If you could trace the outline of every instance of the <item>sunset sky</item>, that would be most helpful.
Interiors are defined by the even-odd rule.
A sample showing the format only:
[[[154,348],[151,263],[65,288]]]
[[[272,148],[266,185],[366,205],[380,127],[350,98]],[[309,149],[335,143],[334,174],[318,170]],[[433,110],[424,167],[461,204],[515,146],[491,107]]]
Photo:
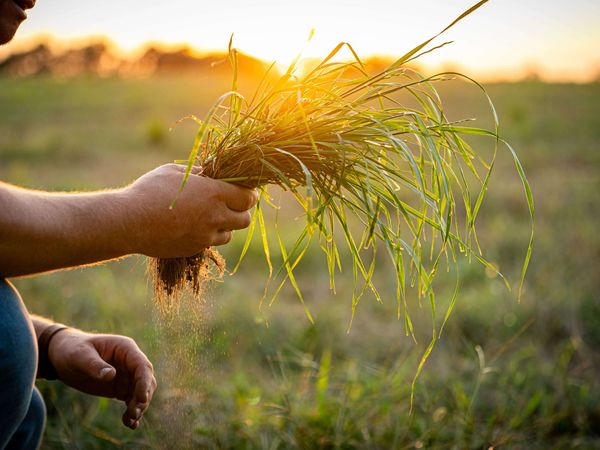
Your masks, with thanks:
[[[126,51],[134,51],[150,41],[171,44],[188,44],[202,51],[225,49],[231,33],[235,33],[235,46],[247,53],[286,64],[302,48],[311,29],[315,28],[315,36],[304,52],[308,56],[323,56],[340,41],[349,41],[361,56],[376,54],[398,55],[433,35],[476,1],[472,0],[423,0],[419,2],[398,0],[226,0],[207,2],[199,0],[172,0],[160,2],[133,0],[122,2],[67,0],[38,0],[38,4],[22,27],[15,41],[2,49],[3,54],[32,42],[42,34],[65,40],[105,36]],[[490,79],[519,77],[528,71],[537,71],[547,79],[584,81],[600,75],[600,0],[492,0],[437,41],[454,40],[454,44],[428,57],[424,62],[433,65],[451,64],[478,76]]]

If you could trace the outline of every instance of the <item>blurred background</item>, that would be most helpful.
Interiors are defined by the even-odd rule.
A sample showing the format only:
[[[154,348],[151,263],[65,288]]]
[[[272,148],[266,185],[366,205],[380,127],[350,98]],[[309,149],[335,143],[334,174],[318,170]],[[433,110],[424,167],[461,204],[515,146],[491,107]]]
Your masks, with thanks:
[[[238,273],[212,285],[203,302],[185,298],[178,314],[162,316],[154,305],[144,257],[137,256],[93,267],[14,280],[30,311],[87,330],[133,336],[155,364],[159,389],[142,428],[134,433],[120,425],[121,405],[109,400],[83,396],[55,382],[39,382],[49,407],[45,448],[584,448],[600,447],[600,219],[600,53],[600,4],[595,1],[503,1],[491,1],[435,42],[456,41],[417,62],[422,73],[457,69],[483,82],[499,113],[501,134],[517,150],[532,187],[536,210],[534,250],[522,300],[475,262],[459,260],[462,281],[456,307],[415,388],[414,410],[410,413],[411,382],[430,338],[431,321],[428,305],[409,295],[418,342],[406,336],[403,322],[397,320],[392,269],[380,264],[376,275],[384,303],[365,296],[350,329],[352,274],[348,266],[337,278],[337,294],[329,292],[326,265],[318,248],[308,253],[298,270],[298,280],[316,323],[310,324],[292,289],[285,289],[274,304],[260,303],[268,273],[259,241],[254,242]],[[157,165],[186,157],[196,129],[189,123],[168,131],[175,121],[188,114],[202,115],[230,85],[232,70],[223,60],[231,32],[242,55],[240,62],[241,90],[251,94],[271,61],[285,67],[301,49],[308,58],[324,57],[339,41],[349,41],[374,71],[436,33],[472,4],[465,1],[434,2],[370,1],[291,2],[263,0],[211,3],[183,0],[150,4],[135,0],[117,5],[62,0],[38,2],[14,41],[0,49],[0,180],[21,186],[54,191],[89,190],[123,186]],[[497,265],[516,288],[529,236],[529,218],[522,186],[508,152],[500,155],[477,225],[486,257]],[[439,86],[448,118],[476,118],[479,126],[493,126],[485,96],[475,86],[454,80]],[[446,308],[454,290],[454,275],[441,273],[436,283],[440,312]],[[283,208],[283,235],[291,246],[298,230],[298,210]],[[244,243],[243,231],[222,251],[232,269]],[[478,151],[489,157],[491,143],[472,141]],[[312,28],[317,32],[310,44],[304,44]]]

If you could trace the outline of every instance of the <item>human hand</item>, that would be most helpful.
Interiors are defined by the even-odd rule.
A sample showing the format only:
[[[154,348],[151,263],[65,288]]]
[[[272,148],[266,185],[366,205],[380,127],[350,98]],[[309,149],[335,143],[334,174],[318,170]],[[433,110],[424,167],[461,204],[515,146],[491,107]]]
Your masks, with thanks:
[[[88,394],[118,399],[125,402],[126,410],[122,417],[123,425],[136,430],[157,386],[151,363],[133,340],[124,336],[85,333],[74,329],[66,329],[54,335],[48,347],[48,356],[56,371],[60,380],[67,385]]]
[[[210,246],[223,245],[231,240],[233,230],[246,228],[251,222],[250,209],[256,204],[258,196],[256,191],[228,183],[197,175],[197,171],[192,172],[182,192],[178,194],[186,169],[184,165],[168,164],[159,167],[145,174],[124,190],[131,221],[131,238],[133,242],[133,252],[155,257],[167,258],[191,256]],[[176,197],[176,206],[170,210],[170,206]]]

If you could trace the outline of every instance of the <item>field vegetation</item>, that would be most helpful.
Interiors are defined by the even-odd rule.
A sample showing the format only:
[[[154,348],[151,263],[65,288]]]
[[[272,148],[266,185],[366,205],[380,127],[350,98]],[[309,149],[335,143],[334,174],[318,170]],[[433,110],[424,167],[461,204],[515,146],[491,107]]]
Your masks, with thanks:
[[[408,291],[418,343],[406,336],[403,322],[395,320],[394,270],[382,261],[374,275],[384,303],[365,296],[348,333],[353,283],[351,269],[336,276],[337,295],[330,294],[327,268],[317,247],[308,253],[295,273],[315,322],[311,324],[291,287],[286,287],[272,306],[259,305],[267,270],[259,238],[254,240],[238,273],[213,286],[204,303],[184,302],[179,315],[162,317],[152,304],[152,287],[147,283],[145,258],[137,256],[99,266],[15,280],[30,311],[87,330],[125,334],[135,338],[154,363],[160,387],[142,428],[134,433],[120,425],[120,404],[81,395],[55,382],[39,382],[48,406],[47,448],[373,448],[592,448],[600,445],[600,240],[597,228],[600,217],[600,84],[558,85],[526,82],[486,85],[499,113],[501,134],[517,149],[532,187],[536,206],[536,243],[520,304],[500,279],[474,261],[460,260],[461,285],[456,307],[417,384],[413,414],[409,414],[411,383],[420,359],[429,342],[430,314],[427,303],[420,309],[415,291]],[[69,191],[124,185],[151,168],[186,155],[197,128],[190,122],[168,132],[174,121],[190,113],[202,117],[219,94],[228,90],[229,79],[206,72],[195,78],[158,77],[141,81],[83,77],[64,81],[46,78],[0,79],[0,180],[34,188]],[[487,256],[517,287],[529,235],[529,213],[510,153],[501,152],[478,221],[478,235]],[[477,117],[482,127],[493,127],[488,105],[478,89],[457,80],[439,87],[449,118]],[[303,219],[293,207],[280,211],[280,231],[292,244]],[[449,303],[455,287],[454,273],[440,273],[435,282],[440,311]],[[232,266],[245,243],[243,231],[222,252]],[[489,155],[490,143],[471,141],[474,147]]]

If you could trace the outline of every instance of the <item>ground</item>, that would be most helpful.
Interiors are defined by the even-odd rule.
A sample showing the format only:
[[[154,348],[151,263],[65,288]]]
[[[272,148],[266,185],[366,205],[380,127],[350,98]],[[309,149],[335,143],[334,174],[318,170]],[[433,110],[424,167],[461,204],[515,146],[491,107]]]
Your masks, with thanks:
[[[600,85],[554,85],[531,83],[487,85],[500,117],[502,133],[519,152],[533,189],[536,207],[536,245],[522,300],[477,264],[461,259],[462,281],[456,308],[416,387],[413,414],[409,410],[411,383],[419,359],[428,344],[430,322],[428,306],[411,299],[418,332],[416,345],[405,333],[403,322],[396,320],[389,273],[384,266],[377,275],[385,296],[383,305],[365,297],[349,332],[351,272],[339,275],[337,296],[330,293],[319,252],[312,252],[299,270],[299,280],[317,323],[311,325],[291,291],[284,291],[275,304],[259,306],[266,274],[258,246],[252,248],[240,271],[214,287],[203,304],[184,304],[180,315],[162,318],[153,305],[142,256],[104,265],[15,281],[31,311],[88,330],[119,333],[134,337],[154,362],[160,387],[142,428],[134,433],[120,425],[121,406],[116,402],[79,395],[55,382],[39,382],[49,407],[45,448],[374,448],[590,448],[600,446],[600,236],[596,229],[600,215]],[[169,134],[168,127],[179,117],[192,113],[200,115],[226,86],[220,79],[200,77],[195,79],[107,80],[87,78],[65,81],[44,79],[16,80],[0,79],[0,179],[27,187],[58,190],[90,189],[124,185],[155,165],[186,157],[195,129],[187,124]],[[478,222],[486,254],[516,284],[527,243],[529,222],[521,185],[507,153],[502,153]],[[456,82],[442,89],[450,118],[490,116],[479,90]],[[437,284],[441,312],[453,290],[452,277],[442,275]],[[245,238],[240,232],[224,253],[232,266]]]

